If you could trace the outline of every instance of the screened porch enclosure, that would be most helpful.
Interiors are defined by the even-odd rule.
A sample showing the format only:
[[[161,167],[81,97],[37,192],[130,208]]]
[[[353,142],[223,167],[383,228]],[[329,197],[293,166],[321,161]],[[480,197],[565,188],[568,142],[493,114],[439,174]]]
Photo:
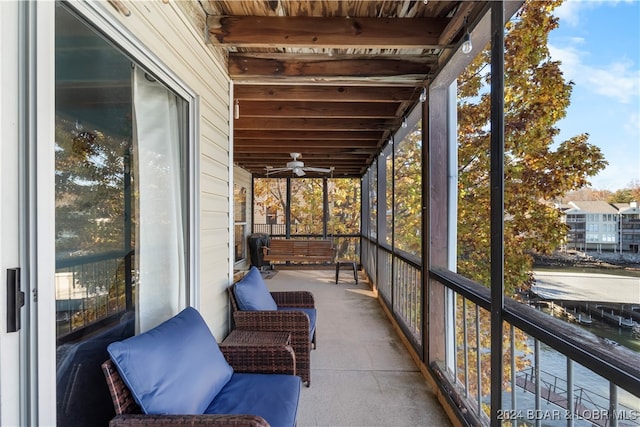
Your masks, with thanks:
[[[252,233],[267,234],[270,238],[330,239],[336,254],[336,259],[358,259],[360,247],[360,180],[347,178],[254,178],[253,183],[253,211]]]
[[[358,261],[385,311],[401,332],[409,351],[435,389],[442,404],[464,425],[640,425],[637,415],[640,408],[640,358],[636,352],[621,346],[608,346],[602,339],[525,304],[513,290],[505,289],[505,209],[504,205],[505,177],[502,163],[505,159],[503,73],[501,63],[503,18],[510,15],[496,2],[479,23],[492,47],[492,65],[490,121],[492,130],[481,150],[491,158],[478,176],[492,196],[476,206],[477,217],[491,224],[484,246],[475,253],[465,243],[465,232],[486,232],[489,226],[470,230],[458,210],[464,198],[459,195],[458,166],[457,88],[456,80],[465,65],[465,59],[451,60],[428,86],[427,95],[405,113],[406,126],[399,126],[384,139],[360,180],[360,226],[357,251]],[[254,192],[253,231],[284,238],[299,237],[320,238],[329,236],[326,206],[316,218],[323,218],[324,229],[318,223],[297,228],[291,189],[299,178],[285,177],[271,187],[287,195],[280,206],[260,206],[263,192]],[[468,277],[468,268],[480,268],[487,281],[481,283]],[[320,200],[325,207],[324,192],[319,192],[307,200]],[[256,164],[253,182],[264,179]],[[264,208],[258,216],[254,210]]]
[[[146,328],[140,323],[155,302],[190,304],[189,290],[211,291],[208,280],[226,288],[234,265],[247,257],[247,236],[261,233],[273,239],[328,239],[337,248],[336,258],[357,261],[369,289],[347,289],[380,307],[396,328],[403,346],[392,346],[408,354],[455,425],[606,425],[637,426],[640,407],[640,356],[526,305],[505,283],[513,274],[505,268],[506,240],[510,237],[504,202],[506,184],[514,184],[504,173],[505,154],[503,57],[505,24],[523,2],[412,1],[354,2],[287,0],[265,2],[204,0],[197,2],[130,3],[135,12],[164,8],[193,19],[194,32],[210,38],[208,48],[223,52],[228,68],[216,76],[233,87],[229,94],[220,90],[218,102],[227,103],[229,116],[200,117],[200,126],[220,125],[203,139],[203,159],[228,176],[199,175],[190,169],[192,144],[193,104],[208,102],[173,92],[152,75],[139,71],[136,78],[177,102],[171,109],[179,124],[171,127],[174,164],[162,166],[175,186],[170,198],[165,192],[164,181],[144,175],[145,162],[135,162],[137,124],[135,120],[131,60],[71,14],[59,29],[71,28],[70,21],[118,66],[121,89],[95,95],[121,107],[106,113],[74,105],[86,98],[78,95],[96,85],[102,90],[111,74],[82,82],[61,79],[55,87],[60,100],[58,172],[63,177],[57,190],[56,220],[59,225],[56,253],[58,357],[63,362],[74,355],[74,345],[88,343],[102,330],[124,337]],[[492,82],[485,87],[492,104],[477,152],[484,154],[476,175],[466,182],[459,176],[460,136],[457,77],[485,46],[490,46]],[[95,425],[95,406],[85,404],[86,420],[79,416],[84,394],[70,381],[72,363],[59,363],[58,413],[60,425],[72,418],[80,425]],[[155,257],[158,246],[176,250],[165,259],[178,262],[176,277],[169,290],[158,288],[159,298],[141,294],[141,285],[156,277],[140,257]],[[160,212],[152,204],[143,206],[138,198],[146,177],[146,194],[161,194],[170,227],[159,245],[139,234],[143,214]],[[86,176],[66,176],[78,163],[63,157],[71,153],[95,169],[109,164],[114,170],[107,197],[96,197],[98,185]],[[307,166],[331,171],[272,175],[269,171],[288,162],[296,150]],[[189,212],[188,199],[210,194],[212,186],[223,194],[198,212]],[[208,216],[208,225],[229,234],[220,239],[192,225],[194,215]],[[225,291],[210,296],[220,320],[229,316]],[[340,290],[327,276],[309,285],[318,292]],[[234,167],[249,176],[250,185],[228,185]],[[304,37],[316,24],[328,29],[329,41]],[[215,264],[206,280],[200,279],[195,251],[204,252],[198,264]],[[92,398],[106,390],[99,372],[88,387]],[[223,255],[206,259],[207,247],[189,245],[192,241],[222,248]],[[80,58],[72,70],[96,71],[92,61]],[[346,309],[362,300],[347,298],[327,307]],[[101,418],[106,422],[110,412],[108,395],[103,393]],[[65,184],[89,191],[78,198],[68,196]],[[468,196],[469,182],[479,184],[481,199]],[[347,331],[365,337],[374,322]],[[343,332],[327,310],[325,317],[333,332]],[[201,179],[201,194],[193,194],[190,184]],[[104,342],[100,342],[94,360],[104,359]],[[343,31],[345,21],[367,31]],[[71,56],[83,50],[61,46],[60,50]],[[102,160],[99,151],[112,151],[108,161]],[[96,121],[117,117],[108,127]],[[472,247],[470,235],[484,244]],[[376,368],[391,371],[393,363]],[[234,139],[226,141],[225,126]],[[214,327],[225,330],[224,319]],[[463,45],[468,35],[474,46]],[[585,377],[599,385],[585,384]]]
[[[355,237],[329,232],[333,210],[325,208],[332,204],[331,178],[254,178],[253,231],[266,234],[274,238],[354,238],[358,249],[346,255],[356,258],[385,311],[401,332],[410,352],[445,397],[444,406],[452,407],[461,421],[470,425],[521,425],[522,420],[532,423],[549,419],[558,425],[639,425],[635,415],[638,410],[637,354],[623,348],[606,348],[597,338],[506,295],[502,318],[500,359],[504,369],[497,375],[492,372],[492,348],[491,290],[455,272],[456,259],[450,260],[446,251],[439,251],[424,265],[421,206],[423,179],[429,181],[448,179],[447,163],[438,161],[429,171],[421,166],[429,157],[423,148],[423,123],[429,123],[428,106],[418,105],[411,116],[409,130],[397,134],[387,144],[363,178],[350,182],[348,194],[361,194],[360,205],[351,201],[344,204],[336,216],[344,223],[344,217],[361,216],[361,230],[351,230]],[[431,93],[431,102],[451,111],[456,109],[455,84]],[[426,219],[437,235],[456,228],[456,223],[441,227]],[[460,243],[464,236],[446,234],[440,237],[447,245]],[[500,395],[501,406],[491,415],[491,399],[496,390]],[[310,210],[317,206],[305,224],[302,206]],[[437,266],[438,259],[447,260],[446,267]],[[560,363],[560,371],[549,368]],[[430,199],[429,205],[434,206],[436,200]],[[442,204],[447,209],[452,209],[452,205]],[[289,268],[297,269],[293,262]]]

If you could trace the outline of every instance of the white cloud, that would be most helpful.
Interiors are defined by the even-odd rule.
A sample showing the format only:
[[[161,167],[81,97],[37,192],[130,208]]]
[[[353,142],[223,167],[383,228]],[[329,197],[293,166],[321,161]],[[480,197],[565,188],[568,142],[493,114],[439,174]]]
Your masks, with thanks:
[[[640,70],[634,70],[632,61],[623,60],[597,66],[587,64],[584,60],[589,58],[589,53],[578,49],[572,46],[560,47],[548,45],[552,59],[561,61],[561,67],[566,79],[571,80],[584,89],[603,96],[614,99],[622,103],[628,103],[640,95]]]
[[[614,12],[606,8],[636,1],[567,0],[553,13],[561,19],[560,25],[565,31],[558,31],[562,36],[553,38],[549,48],[552,60],[560,60],[565,79],[575,83],[567,118],[559,126],[568,133],[590,132],[589,142],[600,147],[609,165],[590,180],[595,188],[614,190],[625,188],[631,181],[640,179],[640,72],[637,54],[623,50],[614,53],[615,46],[604,52],[598,51],[604,45],[596,42],[592,45],[589,38],[601,33],[602,28],[597,27],[599,14]]]
[[[580,70],[582,67],[582,61],[581,56],[585,54],[584,52],[579,52],[576,48],[568,46],[566,47],[557,47],[549,43],[548,46],[551,58],[553,60],[561,62],[561,68],[565,76],[565,78],[574,80],[580,76]]]
[[[585,10],[596,8],[604,4],[609,5],[614,5],[618,3],[631,3],[638,0],[565,0],[559,7],[554,10],[554,15],[561,19],[561,24],[566,24],[572,27],[576,27],[581,24],[582,12]]]
[[[623,127],[626,133],[627,133],[633,137],[640,137],[640,111],[636,111],[631,113],[628,118],[626,122],[624,123]]]
[[[585,38],[581,37],[574,36],[569,39],[569,42],[574,45],[584,45],[586,42]]]
[[[554,14],[560,19],[562,24],[566,24],[572,27],[577,27],[580,23],[580,10],[585,6],[587,2],[575,1],[567,0],[554,10]]]
[[[591,67],[585,67],[584,71],[590,73],[587,78],[589,83],[595,92],[623,103],[627,103],[631,102],[633,98],[637,98],[640,93],[640,72],[631,70],[628,63],[617,62],[609,65],[609,69],[598,69]]]

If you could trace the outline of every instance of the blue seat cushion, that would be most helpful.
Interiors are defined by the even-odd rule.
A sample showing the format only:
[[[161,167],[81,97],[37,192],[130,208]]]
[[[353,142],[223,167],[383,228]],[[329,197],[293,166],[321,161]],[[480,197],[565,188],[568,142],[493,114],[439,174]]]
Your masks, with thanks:
[[[257,267],[253,266],[243,278],[234,285],[234,292],[238,306],[240,310],[268,310],[270,311],[277,310],[277,305],[270,293]]]
[[[291,375],[271,374],[234,373],[231,379],[210,404],[204,413],[211,414],[249,414],[261,416],[272,426],[284,427],[295,426],[301,387],[300,377]]]
[[[315,330],[316,324],[317,312],[315,308],[311,308],[289,307],[278,307],[278,311],[302,311],[308,315],[310,322],[310,338],[313,337],[313,333]]]
[[[221,352],[214,337],[201,316],[194,308],[189,307],[170,319],[149,331],[122,341],[111,343],[107,348],[111,358],[136,401],[146,414],[202,414],[217,394],[227,383],[233,375],[233,369],[227,362]]]

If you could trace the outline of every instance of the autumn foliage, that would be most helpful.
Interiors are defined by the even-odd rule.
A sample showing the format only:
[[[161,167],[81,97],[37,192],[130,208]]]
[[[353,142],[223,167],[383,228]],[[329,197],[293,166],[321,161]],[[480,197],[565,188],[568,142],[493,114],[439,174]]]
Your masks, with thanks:
[[[562,1],[526,1],[515,17],[506,25],[504,91],[505,142],[504,168],[505,172],[504,217],[505,239],[505,291],[511,295],[527,282],[532,265],[531,251],[546,253],[558,247],[567,232],[560,221],[559,212],[547,201],[559,198],[569,191],[588,185],[588,178],[597,174],[606,164],[600,149],[589,143],[587,133],[576,135],[565,141],[555,141],[560,131],[555,124],[566,115],[573,85],[564,79],[559,62],[551,59],[547,45],[549,32],[558,26],[558,19],[551,13]],[[458,151],[459,165],[458,272],[485,285],[489,284],[490,206],[490,97],[488,86],[491,80],[490,53],[488,48],[477,56],[458,80]]]
[[[576,135],[564,141],[556,141],[560,131],[555,125],[564,117],[571,101],[572,83],[565,81],[559,63],[551,58],[548,47],[548,34],[559,25],[552,12],[562,1],[534,1],[528,0],[506,27],[505,39],[504,94],[505,151],[504,162],[504,283],[506,295],[513,296],[530,281],[534,252],[547,253],[559,247],[567,231],[560,219],[560,213],[550,201],[557,200],[570,191],[580,189],[607,164],[599,148],[589,143],[587,133]],[[490,167],[491,109],[489,85],[491,81],[490,49],[488,45],[458,79],[458,272],[486,286],[490,286]],[[474,304],[458,299],[458,332],[456,339],[459,349],[466,343],[471,347],[467,353],[469,389],[487,396],[490,386],[489,353],[477,352],[489,346],[490,314],[482,310],[476,312]],[[517,371],[522,369],[528,364],[526,338],[521,331],[514,331],[515,354],[510,351],[511,335],[505,324],[503,389],[511,388],[511,361],[513,357]],[[460,372],[465,372],[463,354],[459,351],[457,361]],[[461,327],[463,317],[468,328]]]

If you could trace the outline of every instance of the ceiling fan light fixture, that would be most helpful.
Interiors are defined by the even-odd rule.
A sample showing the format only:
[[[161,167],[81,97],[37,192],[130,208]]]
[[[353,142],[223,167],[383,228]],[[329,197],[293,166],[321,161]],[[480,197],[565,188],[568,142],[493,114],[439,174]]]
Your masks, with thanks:
[[[305,174],[305,172],[299,167],[295,167],[294,169],[293,167],[293,172],[298,176],[304,176]]]
[[[304,163],[300,161],[296,160],[292,160],[294,161],[287,162],[286,167],[292,169],[300,169],[304,167]]]

